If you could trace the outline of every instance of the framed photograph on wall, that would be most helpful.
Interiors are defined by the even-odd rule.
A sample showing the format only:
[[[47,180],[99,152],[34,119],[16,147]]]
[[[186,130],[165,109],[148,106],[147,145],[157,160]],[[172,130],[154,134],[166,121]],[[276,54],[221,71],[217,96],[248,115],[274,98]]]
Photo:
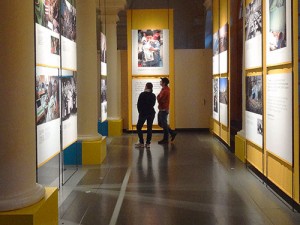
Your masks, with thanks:
[[[282,74],[268,74],[266,84],[266,130],[266,146],[268,151],[271,152],[285,161],[289,162],[291,165],[293,162],[293,94],[292,96],[293,90],[292,73],[284,73]]]
[[[159,30],[159,29],[154,30],[150,29],[145,30],[132,30],[132,75],[169,75],[169,29],[163,29]]]
[[[213,78],[212,82],[213,88],[212,86],[213,90],[213,98],[212,98],[213,100],[212,107],[213,105],[212,109],[213,119],[214,119],[219,122],[220,118],[219,117],[219,110],[220,112],[219,107],[220,109],[219,102],[219,78]]]

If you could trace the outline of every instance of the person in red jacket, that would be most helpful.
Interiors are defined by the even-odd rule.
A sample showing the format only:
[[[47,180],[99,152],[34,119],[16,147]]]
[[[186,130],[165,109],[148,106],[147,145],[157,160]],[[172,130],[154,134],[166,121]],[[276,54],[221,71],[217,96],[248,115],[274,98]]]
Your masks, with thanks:
[[[159,111],[158,114],[158,125],[163,128],[164,134],[163,139],[158,142],[158,144],[167,144],[169,141],[169,133],[171,136],[171,140],[172,142],[177,134],[177,133],[169,127],[168,122],[169,107],[170,99],[170,89],[168,85],[169,83],[169,79],[167,78],[161,78],[160,84],[162,88],[160,92],[157,96],[158,106]]]

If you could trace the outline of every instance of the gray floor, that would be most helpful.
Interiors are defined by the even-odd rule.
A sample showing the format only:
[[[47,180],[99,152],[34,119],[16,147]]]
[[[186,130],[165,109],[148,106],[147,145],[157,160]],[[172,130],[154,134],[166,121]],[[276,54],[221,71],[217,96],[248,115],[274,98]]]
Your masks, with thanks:
[[[70,225],[80,224],[85,225],[191,225],[242,225],[249,224],[253,225],[268,224],[285,225],[300,224],[300,214],[292,210],[281,201],[230,152],[215,138],[209,132],[179,132],[174,143],[164,146],[156,144],[163,135],[154,133],[151,150],[144,149],[140,150],[134,148],[137,138],[137,134],[128,134],[108,140],[108,154],[104,163],[100,166],[81,167],[74,175],[59,191],[59,206],[60,220],[59,224]]]

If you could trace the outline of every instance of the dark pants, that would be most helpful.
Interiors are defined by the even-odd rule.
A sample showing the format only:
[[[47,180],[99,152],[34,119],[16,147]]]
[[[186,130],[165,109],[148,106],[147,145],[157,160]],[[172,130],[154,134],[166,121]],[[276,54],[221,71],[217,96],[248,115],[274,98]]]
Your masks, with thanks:
[[[174,133],[174,131],[169,127],[168,122],[167,120],[168,116],[169,113],[166,111],[159,111],[158,114],[158,125],[162,128],[163,128],[164,135],[163,140],[168,140],[169,138],[169,134],[173,135]]]
[[[146,115],[139,115],[139,116],[137,124],[137,130],[139,139],[139,143],[144,144],[144,141],[142,128],[146,120],[147,122],[147,138],[146,143],[149,144],[151,143],[152,135],[152,129],[153,121],[155,116],[155,112],[154,114]]]

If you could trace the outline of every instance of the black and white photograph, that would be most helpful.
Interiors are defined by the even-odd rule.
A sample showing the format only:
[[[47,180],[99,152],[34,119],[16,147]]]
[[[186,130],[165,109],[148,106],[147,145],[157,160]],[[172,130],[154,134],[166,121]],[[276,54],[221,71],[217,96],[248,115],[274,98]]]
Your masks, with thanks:
[[[257,119],[257,134],[262,135],[263,135],[263,126],[262,119]]]
[[[213,56],[218,55],[219,53],[219,32],[215,32],[213,35]]]
[[[163,42],[163,31],[161,30],[153,30],[147,29],[149,30],[138,30],[138,67],[163,67]]]
[[[219,112],[219,79],[213,79],[213,111],[217,113]]]
[[[58,76],[37,75],[36,78],[36,121],[37,125],[38,125],[49,122],[60,117],[60,112],[59,89],[59,80]]]
[[[250,39],[254,38],[259,35],[262,35],[262,1],[260,0],[253,0],[253,1],[249,3],[246,7],[245,29],[245,34],[246,40],[250,40]]]
[[[104,122],[107,118],[107,81],[106,77],[102,78],[101,79],[101,86],[100,84],[101,91],[100,95],[101,105],[101,121]]]
[[[262,91],[262,76],[260,75],[258,76],[250,76],[246,77],[246,110],[250,112],[252,112],[256,114],[262,115],[263,104],[262,99],[263,94]]]
[[[68,77],[63,77],[61,78],[62,88],[62,94],[61,92],[62,100],[62,117],[63,121],[68,119],[73,115],[77,114],[77,94],[76,79],[72,76]]]
[[[219,52],[221,53],[227,51],[228,45],[228,24],[225,24],[224,26],[220,28],[219,33]]]
[[[59,43],[59,39],[53,36],[51,36],[51,53],[57,55],[59,55],[60,47]]]

